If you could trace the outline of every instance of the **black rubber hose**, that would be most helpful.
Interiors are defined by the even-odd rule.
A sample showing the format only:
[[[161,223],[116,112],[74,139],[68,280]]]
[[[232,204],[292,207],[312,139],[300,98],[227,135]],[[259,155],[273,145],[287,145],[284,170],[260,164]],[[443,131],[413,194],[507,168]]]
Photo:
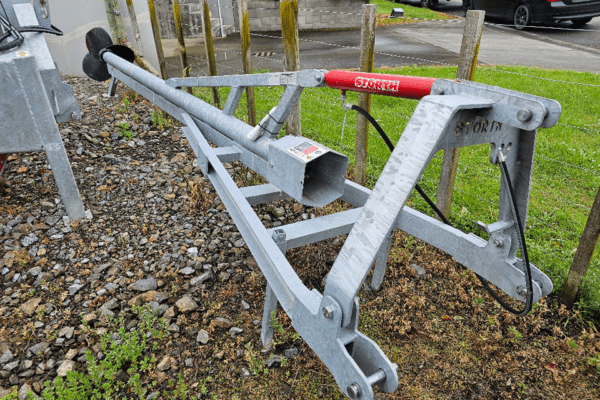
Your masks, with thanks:
[[[24,41],[24,37],[13,27],[7,19],[0,15],[0,25],[4,27],[7,32],[2,36],[2,40],[0,40],[0,51],[4,51],[21,46]],[[3,41],[12,36],[14,40],[10,41],[3,44],[2,41]]]
[[[46,33],[53,34],[59,36],[63,36],[64,34],[61,30],[57,28],[53,25],[51,25],[51,28],[47,28],[40,26],[26,26],[18,28],[19,33],[20,32],[29,32]]]
[[[395,151],[394,150],[394,146],[382,128],[378,123],[367,111],[360,107],[356,105],[352,105],[351,109],[356,111],[363,115],[375,128],[388,147],[391,152]],[[415,188],[420,195],[440,218],[445,224],[450,225],[449,221],[441,211],[431,199],[427,195],[417,183]]]
[[[525,307],[520,311],[515,309],[501,299],[497,293],[491,288],[486,280],[478,274],[474,273],[478,278],[488,293],[504,308],[508,311],[518,316],[525,316],[530,312],[533,301],[533,293],[531,269],[523,229],[516,202],[514,191],[510,182],[510,177],[508,169],[503,161],[499,162],[502,174],[502,178],[508,191],[508,195],[510,199],[510,204],[513,216],[517,223],[518,237],[523,258],[526,270],[526,281],[527,293]],[[364,109],[356,105],[352,105],[351,109],[361,113],[375,128],[392,153],[395,148],[391,141],[384,131],[374,118]],[[449,221],[439,209],[417,184],[415,188],[418,192],[445,224],[452,226]]]
[[[496,292],[492,289],[484,278],[477,274],[476,274],[484,287],[493,298],[504,308],[510,312],[518,316],[525,316],[530,312],[533,302],[533,292],[531,268],[526,244],[524,236],[524,230],[521,221],[517,205],[513,187],[510,183],[510,175],[505,162],[501,161],[499,162],[504,182],[507,189],[510,200],[510,204],[514,219],[516,219],[518,235],[522,256],[526,270],[526,285],[527,291],[526,302],[523,310],[517,310],[513,308],[501,299]]]

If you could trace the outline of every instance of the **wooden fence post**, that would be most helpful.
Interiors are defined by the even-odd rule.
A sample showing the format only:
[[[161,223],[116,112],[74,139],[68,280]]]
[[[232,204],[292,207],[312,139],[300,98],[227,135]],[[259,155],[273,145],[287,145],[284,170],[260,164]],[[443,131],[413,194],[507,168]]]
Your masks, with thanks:
[[[179,0],[173,0],[172,6],[175,24],[175,27],[179,45],[182,68],[183,73],[183,77],[190,77],[190,68],[187,61],[187,52],[185,43],[184,34],[181,16]],[[187,87],[188,93],[192,94],[192,87]]]
[[[374,65],[374,47],[375,39],[376,5],[372,4],[364,4],[362,8],[361,43],[360,60],[360,70],[364,72],[372,72]],[[357,122],[355,158],[354,178],[355,182],[362,185],[366,185],[367,175],[366,171],[367,159],[368,135],[368,121],[362,114],[358,114]],[[358,105],[370,113],[371,97],[369,93],[359,93]]]
[[[127,42],[127,35],[121,15],[120,7],[118,1],[119,0],[105,0],[105,5],[109,27],[110,26],[113,43],[117,44],[121,44]]]
[[[561,302],[569,308],[573,306],[577,294],[583,278],[589,267],[593,253],[598,243],[600,235],[600,187],[593,204],[576,252],[565,284],[559,296]]]
[[[126,3],[130,20],[131,22],[134,35],[134,39],[138,50],[143,54],[143,49],[141,41],[141,37],[138,24],[136,15],[133,3],[133,0],[126,0]]]
[[[245,74],[253,74],[251,53],[249,19],[247,0],[238,0],[239,26],[241,41],[241,46],[243,66],[243,70]],[[251,127],[256,125],[256,111],[254,93],[254,87],[245,87],[246,94],[248,118],[248,123]]]
[[[162,43],[160,35],[160,31],[157,18],[154,4],[154,0],[148,0],[148,4],[149,10],[150,20],[152,28],[154,41],[155,45],[160,68],[161,77],[164,79],[168,78],[167,68],[163,50]]]
[[[473,80],[474,76],[482,33],[485,12],[469,10],[466,17],[462,40],[460,56],[457,73],[457,79],[462,80]],[[444,150],[441,173],[440,182],[438,189],[436,205],[445,216],[449,217],[452,196],[457,170],[460,152],[459,148]],[[436,219],[441,220],[437,214]]]
[[[107,14],[107,18],[111,31],[111,35],[114,43],[126,46],[132,49],[134,53],[136,63],[142,68],[150,73],[157,74],[157,71],[152,66],[129,41],[128,38],[118,0],[105,0],[105,6]],[[133,18],[135,18],[135,12],[134,10],[129,13],[133,12]]]
[[[280,5],[281,27],[285,61],[285,67],[286,71],[298,71],[300,66],[299,57],[299,44],[298,21],[298,0],[280,0]],[[301,110],[300,99],[299,99],[287,119],[286,126],[286,134],[295,135],[301,135]]]
[[[212,30],[210,20],[210,12],[207,0],[202,0],[201,9],[202,28],[204,37],[204,41],[205,51],[209,69],[209,74],[212,76],[218,76],[217,70],[213,42]],[[217,86],[211,88],[212,93],[213,105],[218,108],[220,108],[220,100]]]

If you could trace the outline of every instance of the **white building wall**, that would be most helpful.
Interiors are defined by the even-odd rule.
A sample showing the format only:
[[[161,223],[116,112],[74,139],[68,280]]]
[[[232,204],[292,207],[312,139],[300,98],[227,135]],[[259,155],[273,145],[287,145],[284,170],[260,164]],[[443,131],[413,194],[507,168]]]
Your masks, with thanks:
[[[106,15],[105,0],[49,0],[50,13],[52,24],[64,32],[64,36],[45,35],[52,56],[63,76],[85,76],[82,69],[82,59],[88,51],[85,44],[85,35],[92,28],[101,27],[110,32]],[[158,71],[159,69],[147,4],[146,0],[133,0],[135,10],[140,31],[142,46],[142,54]],[[120,5],[129,39],[135,47],[135,42],[125,0],[119,0]]]

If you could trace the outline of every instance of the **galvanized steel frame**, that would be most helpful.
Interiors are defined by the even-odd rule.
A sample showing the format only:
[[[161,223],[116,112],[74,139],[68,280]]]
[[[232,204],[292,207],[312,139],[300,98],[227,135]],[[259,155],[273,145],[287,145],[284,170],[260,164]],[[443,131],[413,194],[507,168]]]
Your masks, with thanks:
[[[453,255],[457,261],[479,274],[515,298],[523,300],[524,267],[516,255],[518,243],[506,195],[501,191],[498,223],[482,226],[491,237],[487,241],[473,234],[466,234],[406,206],[406,200],[437,150],[492,142],[491,161],[496,163],[499,148],[507,157],[507,165],[512,173],[520,215],[526,216],[537,127],[554,125],[560,113],[560,105],[552,101],[488,86],[440,80],[434,84],[433,93],[420,101],[401,138],[372,191],[347,180],[339,197],[357,208],[346,211],[267,230],[252,209],[251,205],[289,197],[288,182],[281,182],[239,189],[222,164],[226,161],[240,161],[269,180],[273,166],[272,149],[279,142],[274,133],[304,87],[322,86],[322,71],[306,71],[296,73],[176,79],[165,82],[110,53],[103,56],[113,77],[134,89],[184,124],[183,131],[198,158],[198,165],[214,186],[268,281],[261,338],[266,346],[272,339],[270,317],[278,302],[291,318],[293,326],[331,371],[342,391],[353,398],[373,399],[373,385],[386,392],[393,392],[398,387],[397,368],[373,341],[358,331],[358,304],[357,293],[374,263],[375,268],[372,288],[377,289],[382,282],[393,229],[400,229]],[[326,280],[324,294],[308,289],[300,280],[284,255],[286,250],[345,234],[349,235]],[[244,86],[279,85],[286,87],[284,98],[258,127],[269,134],[254,135],[258,130],[232,117]],[[223,112],[176,88],[197,85],[233,87]],[[553,283],[533,265],[534,302],[551,292]],[[209,141],[220,147],[213,149]]]
[[[45,151],[68,215],[72,221],[85,217],[84,208],[56,122],[64,122],[81,116],[71,88],[68,84],[63,84],[59,73],[52,59],[42,33],[22,33],[25,39],[22,46],[0,52],[0,85],[2,92],[0,99],[0,154],[5,154],[36,151]],[[13,25],[33,26],[38,25],[46,27],[50,26],[47,2],[34,1],[33,5],[27,0],[4,0],[6,10]]]

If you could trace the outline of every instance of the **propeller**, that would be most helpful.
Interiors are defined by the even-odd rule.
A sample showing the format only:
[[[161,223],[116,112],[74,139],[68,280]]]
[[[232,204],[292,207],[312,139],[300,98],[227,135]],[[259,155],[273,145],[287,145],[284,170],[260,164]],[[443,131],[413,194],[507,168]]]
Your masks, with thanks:
[[[84,57],[82,64],[83,70],[87,76],[97,81],[105,81],[111,78],[111,74],[109,73],[107,64],[103,60],[101,56],[104,51],[108,51],[132,63],[135,58],[134,52],[126,46],[118,45],[113,44],[111,37],[103,28],[97,27],[89,31],[86,35],[86,45],[89,52]]]

